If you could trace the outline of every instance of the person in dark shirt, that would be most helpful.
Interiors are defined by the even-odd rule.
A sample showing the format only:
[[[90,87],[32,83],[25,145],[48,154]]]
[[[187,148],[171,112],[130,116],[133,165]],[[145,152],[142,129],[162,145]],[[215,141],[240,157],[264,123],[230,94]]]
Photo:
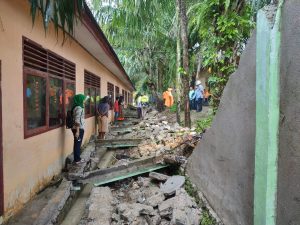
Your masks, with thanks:
[[[119,116],[119,107],[120,109],[119,102],[119,97],[116,97],[116,99],[114,105],[114,122],[115,124]]]
[[[108,131],[108,114],[110,106],[109,105],[109,97],[107,96],[105,96],[100,102],[97,108],[98,118],[98,134],[99,134],[98,138],[100,139],[104,139],[105,137],[105,135]]]

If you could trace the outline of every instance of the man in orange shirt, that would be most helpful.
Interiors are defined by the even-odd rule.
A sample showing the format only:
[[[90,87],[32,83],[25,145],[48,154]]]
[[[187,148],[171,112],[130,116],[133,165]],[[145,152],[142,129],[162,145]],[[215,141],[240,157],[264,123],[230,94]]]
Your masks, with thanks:
[[[165,106],[169,108],[174,104],[174,99],[172,93],[172,88],[168,88],[168,90],[163,93],[163,97]]]

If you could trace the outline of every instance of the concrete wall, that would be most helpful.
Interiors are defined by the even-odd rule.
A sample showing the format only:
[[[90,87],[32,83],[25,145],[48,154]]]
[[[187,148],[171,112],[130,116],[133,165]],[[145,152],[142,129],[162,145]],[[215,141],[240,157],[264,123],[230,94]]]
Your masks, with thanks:
[[[37,18],[33,28],[28,1],[11,0],[7,1],[0,1],[0,59],[2,62],[2,81],[3,125],[4,175],[4,192],[5,214],[6,217],[14,213],[39,190],[50,180],[52,176],[59,173],[63,165],[65,157],[72,152],[72,138],[71,131],[61,128],[55,129],[39,135],[30,138],[24,139],[23,102],[23,70],[22,47],[22,36],[26,37],[76,64],[76,93],[84,93],[84,68],[101,77],[101,96],[107,95],[107,81],[120,87],[120,91],[129,89],[115,76],[86,51],[75,41],[68,41],[62,46],[62,34],[60,31],[58,40],[51,25],[46,36],[41,23],[41,18]],[[85,143],[95,131],[95,118],[93,117],[86,120],[86,130],[84,140]]]
[[[277,206],[277,225],[300,225],[300,138],[300,13],[300,0],[289,0],[285,2],[282,13],[281,68],[280,109],[281,117],[281,121],[279,129],[279,148],[278,171],[278,183]]]
[[[255,33],[250,40],[244,52],[238,70],[231,77],[224,91],[219,108],[211,127],[205,134],[203,139],[197,146],[192,155],[189,159],[187,171],[192,180],[203,193],[214,209],[226,225],[253,225],[253,195],[255,136],[255,85],[256,75],[255,71],[256,65],[255,61],[256,51]]]

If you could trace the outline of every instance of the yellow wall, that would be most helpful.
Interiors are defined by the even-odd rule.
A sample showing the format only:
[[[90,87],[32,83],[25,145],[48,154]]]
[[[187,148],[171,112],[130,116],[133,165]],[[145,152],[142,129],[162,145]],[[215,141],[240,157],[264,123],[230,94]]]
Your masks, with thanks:
[[[72,145],[73,141],[71,131],[64,128],[59,128],[30,138],[24,139],[23,103],[23,79],[22,36],[26,37],[76,64],[76,93],[84,93],[84,68],[101,77],[101,96],[107,95],[107,81],[119,86],[121,93],[122,89],[128,90],[121,81],[117,78],[79,45],[74,41],[68,41],[62,46],[61,32],[58,41],[51,26],[46,35],[40,22],[40,18],[36,20],[34,27],[32,27],[30,12],[27,1],[13,0],[0,0],[0,59],[2,62],[2,101],[3,119],[4,189],[5,217],[9,217],[22,207],[23,204],[27,201],[50,180],[53,175],[60,173],[65,157],[72,152]],[[84,141],[86,142],[95,130],[94,117],[86,120],[86,131]]]

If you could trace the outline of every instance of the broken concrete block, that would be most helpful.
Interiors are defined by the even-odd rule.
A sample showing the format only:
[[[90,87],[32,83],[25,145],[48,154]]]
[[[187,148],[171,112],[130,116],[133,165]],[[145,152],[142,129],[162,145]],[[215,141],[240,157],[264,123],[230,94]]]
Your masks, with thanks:
[[[161,192],[159,192],[159,193],[148,198],[146,201],[147,204],[153,207],[157,207],[160,204],[165,200],[165,195]]]
[[[163,218],[166,218],[171,219],[172,217],[172,215],[174,207],[175,202],[175,198],[174,197],[169,199],[165,201],[164,201],[160,204],[158,208],[160,216]]]
[[[88,206],[88,221],[92,221],[87,224],[90,225],[94,225],[98,224],[105,225],[110,225],[111,221],[112,214],[114,209],[111,203],[113,200],[113,196],[111,191],[109,187],[98,187],[93,189],[87,204]]]
[[[120,203],[122,204],[118,205],[117,209],[122,219],[131,223],[137,219],[141,214],[151,215],[155,215],[155,211],[154,211],[153,207],[147,205],[136,203],[131,204],[129,203]]]
[[[180,189],[184,184],[185,180],[185,177],[183,176],[172,176],[161,186],[160,190],[166,195],[170,195],[175,194],[176,190]]]
[[[165,181],[170,178],[170,177],[164,174],[159,173],[155,172],[150,172],[149,175],[150,178],[154,180],[161,181]]]
[[[200,221],[200,211],[197,207],[197,205],[193,199],[192,199],[183,188],[176,191],[176,196],[174,197],[176,204],[174,204],[173,212],[172,217],[172,221],[171,219],[172,224],[181,225],[198,225]]]

